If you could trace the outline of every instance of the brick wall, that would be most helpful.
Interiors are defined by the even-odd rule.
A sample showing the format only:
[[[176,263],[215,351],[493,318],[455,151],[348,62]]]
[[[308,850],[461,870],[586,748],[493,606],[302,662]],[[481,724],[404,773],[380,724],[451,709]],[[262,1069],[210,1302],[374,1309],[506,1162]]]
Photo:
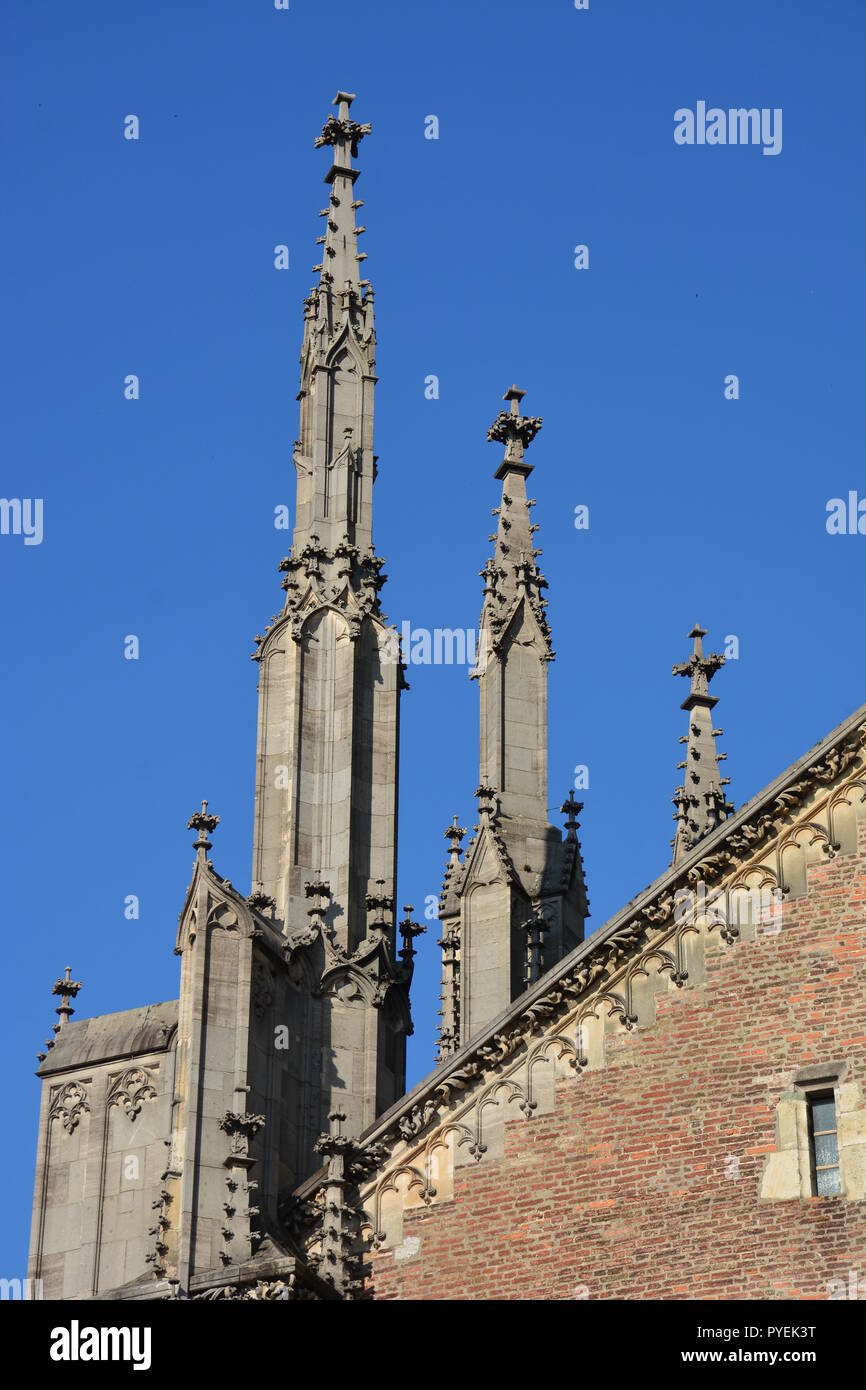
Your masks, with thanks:
[[[816,1063],[848,1063],[847,1081],[866,1098],[866,825],[860,824],[860,851],[809,868],[809,895],[785,904],[780,931],[727,945],[715,934],[706,943],[704,983],[658,996],[654,1023],[607,1036],[604,1066],[558,1083],[553,1112],[505,1124],[505,1155],[455,1169],[453,1199],[404,1212],[402,1246],[371,1254],[369,1290],[374,1298],[717,1298],[826,1298],[850,1287],[852,1270],[866,1299],[866,1200],[806,1198],[765,1200],[759,1195],[769,1155],[779,1147],[775,1109],[799,1070]]]

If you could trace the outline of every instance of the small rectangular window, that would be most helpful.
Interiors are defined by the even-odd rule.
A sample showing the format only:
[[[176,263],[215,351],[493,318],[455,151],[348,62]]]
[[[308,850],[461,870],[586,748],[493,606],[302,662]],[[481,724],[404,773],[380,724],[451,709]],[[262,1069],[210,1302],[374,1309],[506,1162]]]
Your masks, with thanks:
[[[826,1197],[841,1195],[841,1183],[839,1163],[837,1124],[835,1098],[833,1093],[811,1094],[808,1099],[809,1111],[809,1132],[814,1196]]]

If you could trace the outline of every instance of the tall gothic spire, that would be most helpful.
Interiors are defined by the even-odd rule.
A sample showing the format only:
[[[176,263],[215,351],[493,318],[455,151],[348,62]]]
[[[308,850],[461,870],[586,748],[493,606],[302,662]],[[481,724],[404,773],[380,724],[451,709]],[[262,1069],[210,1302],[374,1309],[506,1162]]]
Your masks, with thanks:
[[[720,775],[719,764],[728,755],[717,752],[715,740],[724,730],[713,728],[711,712],[719,700],[708,693],[709,682],[725,662],[724,656],[713,653],[704,654],[702,643],[706,631],[696,624],[688,635],[693,641],[693,650],[689,660],[673,665],[672,674],[690,678],[690,691],[680,707],[689,712],[689,730],[679,741],[687,745],[685,759],[678,763],[678,768],[684,770],[683,784],[677,787],[673,799],[677,829],[672,841],[674,865],[679,862],[692,847],[722,823],[735,810],[723,791],[731,780]]]
[[[478,789],[478,824],[461,860],[460,843],[463,833],[456,821],[446,832],[451,847],[440,904],[443,959],[440,1058],[455,1050],[581,940],[588,912],[573,795],[562,809],[569,816],[567,836],[548,822],[547,738],[547,672],[554,655],[543,593],[548,585],[536,562],[542,551],[533,544],[537,527],[530,519],[535,500],[526,496],[526,480],[532,469],[525,452],[542,426],[541,418],[520,415],[523,392],[513,385],[505,394],[506,405],[487,432],[487,439],[506,446],[495,476],[502,484],[497,529],[489,538],[495,549],[480,574],[484,581],[477,667],[473,673],[480,686],[480,773]]]
[[[398,956],[395,922],[399,703],[404,681],[396,634],[387,626],[378,595],[386,579],[372,542],[375,339],[372,287],[360,278],[355,188],[359,173],[352,163],[369,128],[349,118],[353,95],[341,91],[315,145],[332,150],[317,282],[305,302],[300,391],[300,431],[293,451],[297,480],[295,525],[291,550],[280,564],[286,597],[283,609],[256,641],[260,675],[253,880],[287,938],[287,952],[310,991],[296,1032],[308,1038],[297,1058],[300,1114],[296,1173],[311,1158],[313,1141],[338,1098],[356,1134],[401,1094],[405,1083],[405,1035],[411,1028],[407,995],[414,951]]]
[[[351,161],[357,154],[359,141],[372,130],[369,124],[360,125],[348,116],[354,95],[340,91],[334,100],[339,115],[330,115],[314,145],[333,148],[333,160],[324,180],[330,189],[328,204],[319,214],[325,220],[320,261],[313,268],[319,277],[305,301],[304,337],[301,351],[300,432],[293,451],[297,478],[297,503],[293,553],[300,562],[307,547],[317,563],[319,548],[340,549],[341,561],[370,566],[372,538],[372,487],[375,475],[373,448],[373,400],[375,381],[374,295],[369,280],[361,279],[359,267],[367,255],[357,249],[357,238],[366,228],[356,225],[355,212],[364,204],[354,196],[354,185],[360,174]],[[377,571],[374,564],[367,577],[374,582]]]

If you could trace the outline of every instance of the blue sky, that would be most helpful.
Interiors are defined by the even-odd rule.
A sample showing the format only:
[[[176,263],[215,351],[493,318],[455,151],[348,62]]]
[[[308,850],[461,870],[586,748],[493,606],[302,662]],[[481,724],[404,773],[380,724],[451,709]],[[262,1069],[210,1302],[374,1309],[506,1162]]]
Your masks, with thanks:
[[[185,823],[204,795],[221,818],[212,858],[239,888],[250,882],[256,713],[252,639],[282,602],[277,565],[288,544],[272,524],[274,506],[292,502],[302,298],[312,283],[327,158],[312,145],[339,86],[359,93],[353,115],[374,125],[361,150],[367,271],[375,287],[378,337],[376,543],[388,560],[384,605],[391,620],[428,628],[476,626],[499,452],[484,437],[512,380],[528,391],[524,409],[546,421],[530,455],[557,659],[550,671],[550,805],[559,807],[578,763],[590,768],[581,831],[594,929],[667,864],[684,687],[669,674],[698,618],[713,650],[736,634],[741,652],[714,681],[733,800],[740,806],[864,700],[864,536],[828,536],[826,502],[866,486],[863,464],[864,280],[863,82],[866,12],[859,0],[694,5],[693,0],[512,4],[292,2],[283,13],[268,0],[34,5],[7,0],[2,25],[3,223],[3,496],[44,499],[42,545],[0,535],[5,660],[2,668],[5,991],[2,1014],[9,1134],[3,1149],[3,1276],[24,1273],[39,1105],[34,1058],[54,1019],[50,987],[68,961],[84,983],[78,1017],[177,997],[179,964],[171,949],[193,855]],[[477,690],[462,667],[411,667],[402,716],[399,903],[438,893],[451,814],[472,825],[477,774]],[[674,110],[697,104],[783,108],[783,150],[675,145]],[[409,1065],[412,1083],[432,1065],[439,958],[435,927],[421,940]],[[141,400],[123,400],[126,374],[140,375]],[[141,660],[123,660],[127,633],[140,636]],[[275,244],[289,245],[291,269],[273,269]],[[122,139],[128,113],[141,120],[140,141]],[[124,898],[139,895],[141,919],[124,920]],[[589,245],[590,269],[574,270],[576,244]],[[589,530],[573,528],[575,505],[590,507]],[[723,398],[728,373],[740,377],[740,400]],[[426,375],[440,377],[440,399],[424,399]],[[427,115],[439,116],[439,140],[424,140]]]

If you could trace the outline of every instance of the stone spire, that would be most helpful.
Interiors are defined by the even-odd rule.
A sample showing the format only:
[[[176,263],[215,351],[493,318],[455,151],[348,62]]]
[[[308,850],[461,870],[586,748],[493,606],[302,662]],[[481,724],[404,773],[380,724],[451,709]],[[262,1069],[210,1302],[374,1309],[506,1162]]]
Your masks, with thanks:
[[[334,101],[339,114],[329,116],[315,145],[333,147],[333,161],[324,179],[329,188],[328,205],[319,212],[326,224],[319,238],[322,259],[313,268],[319,279],[305,300],[304,335],[301,353],[300,433],[293,452],[297,478],[297,503],[293,550],[286,567],[290,594],[293,582],[312,567],[322,583],[335,582],[350,572],[358,583],[372,581],[375,598],[377,567],[368,565],[372,555],[372,486],[376,472],[373,448],[373,399],[375,380],[374,294],[369,280],[360,278],[360,266],[367,254],[357,250],[357,237],[367,229],[356,225],[355,212],[364,204],[353,195],[359,172],[352,164],[360,141],[372,128],[353,121],[348,114],[354,95],[339,91]]]
[[[328,208],[322,210],[320,216],[327,218],[324,234],[317,239],[317,244],[323,245],[322,261],[313,268],[320,273],[319,286],[327,291],[334,285],[340,292],[348,284],[360,290],[359,263],[366,259],[366,254],[357,251],[357,236],[366,229],[355,224],[355,211],[364,205],[353,197],[353,186],[360,174],[351,161],[358,156],[358,143],[372,130],[369,123],[361,125],[350,118],[349,109],[356,95],[339,91],[332,104],[338,107],[338,114],[328,116],[321,133],[314,141],[315,148],[333,147],[333,162],[324,180],[332,189]]]
[[[411,1026],[407,1001],[412,959],[398,954],[395,912],[399,699],[405,685],[397,635],[388,625],[380,605],[384,561],[373,548],[375,338],[372,289],[358,269],[366,256],[357,250],[356,152],[371,128],[350,119],[351,94],[341,91],[315,145],[332,152],[316,284],[306,298],[300,372],[300,428],[293,455],[297,478],[295,523],[291,550],[281,563],[286,604],[256,642],[259,667],[259,719],[253,866],[256,904],[267,904],[272,919],[285,934],[293,971],[312,988],[307,1017],[296,1026],[300,1035],[315,1033],[297,1059],[300,1114],[298,1176],[313,1156],[313,1144],[338,1100],[346,1115],[347,1133],[358,1133],[404,1091],[405,1037]],[[314,889],[318,905],[310,915],[309,898]]]
[[[538,528],[530,518],[536,500],[526,497],[526,480],[534,467],[526,461],[525,450],[542,427],[541,417],[521,417],[519,407],[525,392],[513,385],[504,395],[510,409],[501,411],[487,433],[488,440],[505,444],[504,456],[494,475],[502,484],[501,505],[492,512],[499,522],[493,535],[494,553],[481,572],[484,582],[479,644],[480,658],[475,674],[481,682],[481,737],[480,782],[496,789],[502,814],[514,817],[529,817],[547,825],[547,744],[546,711],[547,664],[554,657],[544,595],[548,583],[535,562],[542,553],[533,543]],[[517,699],[535,706],[513,711],[528,722],[528,742],[510,740],[507,708],[497,697],[497,671],[516,675],[511,683]],[[493,658],[489,679],[486,665]]]
[[[541,551],[535,544],[536,527],[531,518],[534,499],[527,497],[526,480],[532,469],[525,452],[543,424],[540,417],[522,416],[519,407],[525,393],[514,385],[505,394],[506,405],[487,432],[488,440],[504,444],[504,455],[494,475],[503,484],[496,531],[489,537],[495,549],[480,573],[484,583],[476,670],[480,700],[480,784],[477,790],[479,823],[461,861],[458,821],[445,833],[452,845],[440,904],[443,958],[440,1058],[455,1050],[581,940],[588,909],[572,799],[568,804],[568,837],[548,822],[547,741],[547,670],[554,655],[544,595],[547,583],[537,564]]]
[[[673,798],[676,833],[671,842],[673,849],[673,864],[677,863],[701,840],[733,813],[734,807],[726,798],[724,790],[731,780],[720,775],[719,763],[726,759],[726,754],[717,752],[715,739],[723,733],[722,729],[713,727],[711,712],[719,700],[709,693],[709,682],[725,662],[724,656],[714,653],[704,654],[702,643],[707,631],[696,624],[688,635],[693,641],[693,652],[687,661],[673,665],[672,674],[690,678],[690,691],[680,707],[689,712],[689,730],[679,741],[686,745],[686,756],[677,766],[684,771],[683,784],[677,787]]]

